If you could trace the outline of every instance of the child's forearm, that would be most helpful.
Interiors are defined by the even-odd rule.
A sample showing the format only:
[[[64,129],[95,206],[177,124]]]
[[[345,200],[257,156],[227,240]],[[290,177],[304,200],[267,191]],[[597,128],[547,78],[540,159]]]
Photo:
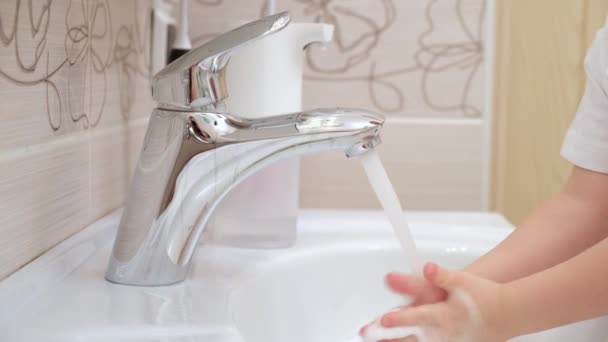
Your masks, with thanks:
[[[510,236],[492,251],[468,267],[467,271],[497,282],[506,282],[524,277],[558,264],[578,254],[608,236],[608,196],[607,192],[608,176],[590,171],[576,168],[571,175],[569,182],[563,191],[547,201],[539,208]]]
[[[503,285],[503,299],[505,324],[518,336],[608,314],[608,296],[606,296],[606,284],[608,284],[608,270],[605,266],[608,259],[608,238],[577,256],[563,263],[533,275]]]

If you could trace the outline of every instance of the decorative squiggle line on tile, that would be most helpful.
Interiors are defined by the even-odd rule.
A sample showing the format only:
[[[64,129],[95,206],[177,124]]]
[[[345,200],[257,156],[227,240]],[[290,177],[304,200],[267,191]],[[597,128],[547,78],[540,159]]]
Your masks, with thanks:
[[[342,65],[334,66],[324,65],[314,60],[314,51],[308,51],[306,58],[308,67],[314,74],[305,75],[306,80],[335,83],[352,82],[363,82],[367,84],[367,91],[372,104],[381,111],[391,113],[398,113],[406,109],[405,96],[402,90],[394,80],[395,77],[413,73],[421,73],[420,88],[423,101],[429,109],[439,112],[447,112],[460,111],[464,117],[480,117],[481,109],[469,103],[473,82],[483,63],[483,26],[486,2],[481,0],[481,8],[477,23],[466,20],[462,9],[466,7],[462,0],[454,0],[454,9],[459,25],[467,37],[467,41],[449,41],[438,44],[427,44],[428,38],[437,32],[437,24],[431,12],[439,0],[427,0],[425,11],[427,29],[419,35],[417,41],[418,49],[415,53],[413,65],[399,67],[386,71],[380,71],[378,67],[379,61],[372,57],[374,52],[385,47],[381,45],[382,36],[393,26],[397,18],[396,0],[377,0],[383,7],[383,19],[379,20],[354,11],[350,8],[340,5],[334,0],[286,0],[295,2],[305,6],[301,14],[316,22],[326,22],[334,25],[336,29],[334,43],[340,54],[346,59]],[[462,88],[450,90],[459,93],[459,101],[448,105],[437,103],[433,98],[433,94],[438,88],[430,84],[430,78],[455,69],[467,72]],[[364,27],[359,37],[349,37],[350,42],[345,38],[351,33],[340,24],[342,20],[353,21]],[[200,35],[194,38],[194,43],[201,43],[220,34],[214,32]],[[358,75],[348,75],[354,68],[361,67],[363,63],[368,63],[365,73]],[[223,0],[212,1],[216,5],[223,4]],[[204,5],[206,1],[199,0],[198,3]]]
[[[476,32],[472,32],[462,12],[463,5],[462,0],[456,0],[455,9],[459,24],[470,40],[463,42],[447,42],[440,44],[427,44],[426,39],[436,31],[436,24],[430,12],[438,0],[429,0],[425,13],[428,29],[418,37],[418,50],[415,55],[415,65],[381,72],[377,72],[378,61],[370,59],[372,54],[378,47],[381,37],[397,18],[394,0],[383,0],[386,21],[380,24],[340,6],[332,6],[333,0],[323,0],[319,2],[312,0],[295,0],[309,5],[304,11],[304,15],[313,16],[315,21],[324,21],[336,26],[335,42],[340,52],[345,55],[358,49],[363,51],[347,57],[345,64],[339,68],[329,69],[316,64],[312,58],[312,51],[307,54],[308,65],[313,72],[326,75],[319,76],[307,75],[305,79],[326,82],[367,82],[371,102],[380,110],[394,113],[402,111],[405,107],[404,95],[398,85],[389,79],[397,76],[421,71],[422,77],[420,85],[424,102],[431,109],[445,112],[459,110],[466,117],[480,117],[481,109],[467,103],[472,89],[472,82],[483,62],[483,45],[482,41],[485,1],[483,1]],[[460,101],[451,105],[440,105],[433,100],[431,94],[434,88],[429,86],[429,78],[433,75],[439,74],[453,68],[469,71],[463,88],[459,89]],[[338,16],[349,17],[368,26],[368,30],[351,44],[347,46],[343,41],[343,33]],[[350,71],[367,60],[370,64],[367,74],[358,76],[338,76]],[[387,90],[396,98],[396,105],[390,107],[385,104],[387,101],[378,94],[381,87]],[[424,62],[423,55],[432,57]],[[367,46],[362,46],[367,39]]]
[[[30,24],[32,32],[32,36],[35,37],[43,30],[41,34],[45,36],[48,31],[49,25],[49,17],[51,0],[47,0],[47,3],[42,8],[40,15],[35,22],[31,4],[28,8],[29,12]],[[29,65],[25,65],[20,54],[18,52],[16,55],[17,62],[20,68],[26,71],[33,71],[41,56],[46,43],[46,39],[41,39],[35,48],[34,61]],[[0,38],[3,44],[7,45],[14,40],[16,47],[16,51],[19,51],[18,41],[19,41],[18,37],[19,31],[17,30],[16,19],[11,34],[7,36],[0,20]],[[16,12],[20,11],[20,1],[17,1]]]
[[[308,17],[313,17],[313,21],[331,24],[335,27],[334,42],[341,54],[346,56],[346,61],[340,66],[331,68],[317,63],[312,59],[311,54],[307,54],[307,62],[311,70],[321,73],[328,74],[343,74],[349,71],[363,62],[370,59],[371,54],[379,45],[381,36],[395,23],[396,17],[396,10],[395,5],[392,0],[381,0],[385,19],[383,22],[378,22],[371,18],[358,13],[346,7],[337,5],[333,5],[333,0],[325,0],[318,2],[314,2],[317,0],[296,0],[296,2],[302,3],[308,6],[303,10],[303,14]],[[363,32],[350,43],[346,43],[346,36],[351,35],[341,24],[340,17],[345,18],[349,18],[363,27]]]
[[[108,0],[81,1],[79,6],[74,0],[69,0],[65,15],[66,34],[64,40],[65,59],[60,61],[55,68],[50,67],[50,52],[47,47],[47,39],[51,12],[53,8],[53,0],[45,0],[39,15],[35,18],[32,1],[16,0],[12,27],[6,31],[0,16],[0,42],[3,48],[8,48],[13,44],[17,69],[21,76],[13,76],[0,65],[0,76],[18,86],[29,87],[44,84],[46,89],[46,102],[48,123],[53,132],[62,128],[62,119],[65,115],[74,123],[79,123],[84,130],[99,125],[106,104],[108,91],[107,76],[108,69],[115,67],[119,68],[120,107],[122,116],[128,118],[135,97],[134,76],[148,78],[148,66],[136,61],[140,56],[147,54],[149,30],[140,33],[139,16],[141,12],[137,1],[133,2],[133,25],[120,25],[115,36],[111,18],[111,8]],[[33,39],[38,40],[31,64],[25,64],[23,54],[19,47],[19,32],[26,26],[20,23],[28,20]],[[37,69],[43,56],[46,56],[45,71],[43,76],[36,77],[32,75]],[[54,77],[65,72],[67,86],[62,87],[57,84],[62,82]],[[94,92],[93,87],[101,84],[103,89],[100,93]],[[23,14],[21,7],[27,5],[27,13]],[[103,52],[103,43],[111,47]],[[73,23],[74,18],[81,19]]]

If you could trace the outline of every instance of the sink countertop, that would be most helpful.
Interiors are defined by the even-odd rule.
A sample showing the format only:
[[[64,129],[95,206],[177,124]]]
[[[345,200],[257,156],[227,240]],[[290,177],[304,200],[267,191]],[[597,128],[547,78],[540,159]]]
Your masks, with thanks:
[[[109,283],[103,279],[121,211],[118,209],[52,249],[0,283],[0,341],[210,341],[243,342],[233,326],[227,303],[231,288],[257,264],[263,261],[276,258],[298,251],[305,251],[329,245],[357,243],[372,247],[378,238],[392,236],[392,229],[381,211],[302,210],[299,218],[297,243],[295,247],[281,250],[265,250],[245,249],[203,244],[198,250],[193,270],[184,283],[166,287],[134,287]],[[495,243],[507,236],[513,227],[501,216],[493,213],[455,212],[412,212],[407,214],[413,233],[417,240],[429,235],[437,236],[438,231],[444,240],[470,237]]]

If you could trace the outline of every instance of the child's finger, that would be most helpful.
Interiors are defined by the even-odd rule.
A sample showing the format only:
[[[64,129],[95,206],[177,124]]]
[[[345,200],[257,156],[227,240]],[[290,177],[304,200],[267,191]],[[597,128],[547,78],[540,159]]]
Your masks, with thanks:
[[[360,328],[359,333],[360,336],[363,336],[364,335],[366,331],[373,322],[371,323],[369,323]]]
[[[408,295],[413,297],[417,297],[423,290],[424,280],[418,278],[407,274],[395,273],[388,273],[385,278],[386,283],[391,290],[398,293]]]
[[[459,285],[458,279],[459,279],[458,275],[456,271],[449,270],[438,265],[434,263],[427,263],[424,268],[423,272],[426,279],[436,286],[446,290],[450,290]]]
[[[411,327],[418,326],[431,326],[436,325],[437,317],[436,313],[434,310],[434,305],[426,305],[388,313],[383,316],[380,321],[382,326],[388,328],[400,326],[407,326]]]

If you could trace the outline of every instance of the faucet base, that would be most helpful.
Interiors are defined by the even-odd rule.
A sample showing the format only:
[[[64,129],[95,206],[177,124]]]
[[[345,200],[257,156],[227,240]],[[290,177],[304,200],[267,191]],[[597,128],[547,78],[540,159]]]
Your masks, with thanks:
[[[129,264],[121,262],[111,257],[105,277],[107,281],[117,284],[136,286],[168,286],[180,283],[185,280],[189,269],[185,266],[179,267],[175,265],[163,268],[157,265],[145,267],[140,267],[136,264]]]

